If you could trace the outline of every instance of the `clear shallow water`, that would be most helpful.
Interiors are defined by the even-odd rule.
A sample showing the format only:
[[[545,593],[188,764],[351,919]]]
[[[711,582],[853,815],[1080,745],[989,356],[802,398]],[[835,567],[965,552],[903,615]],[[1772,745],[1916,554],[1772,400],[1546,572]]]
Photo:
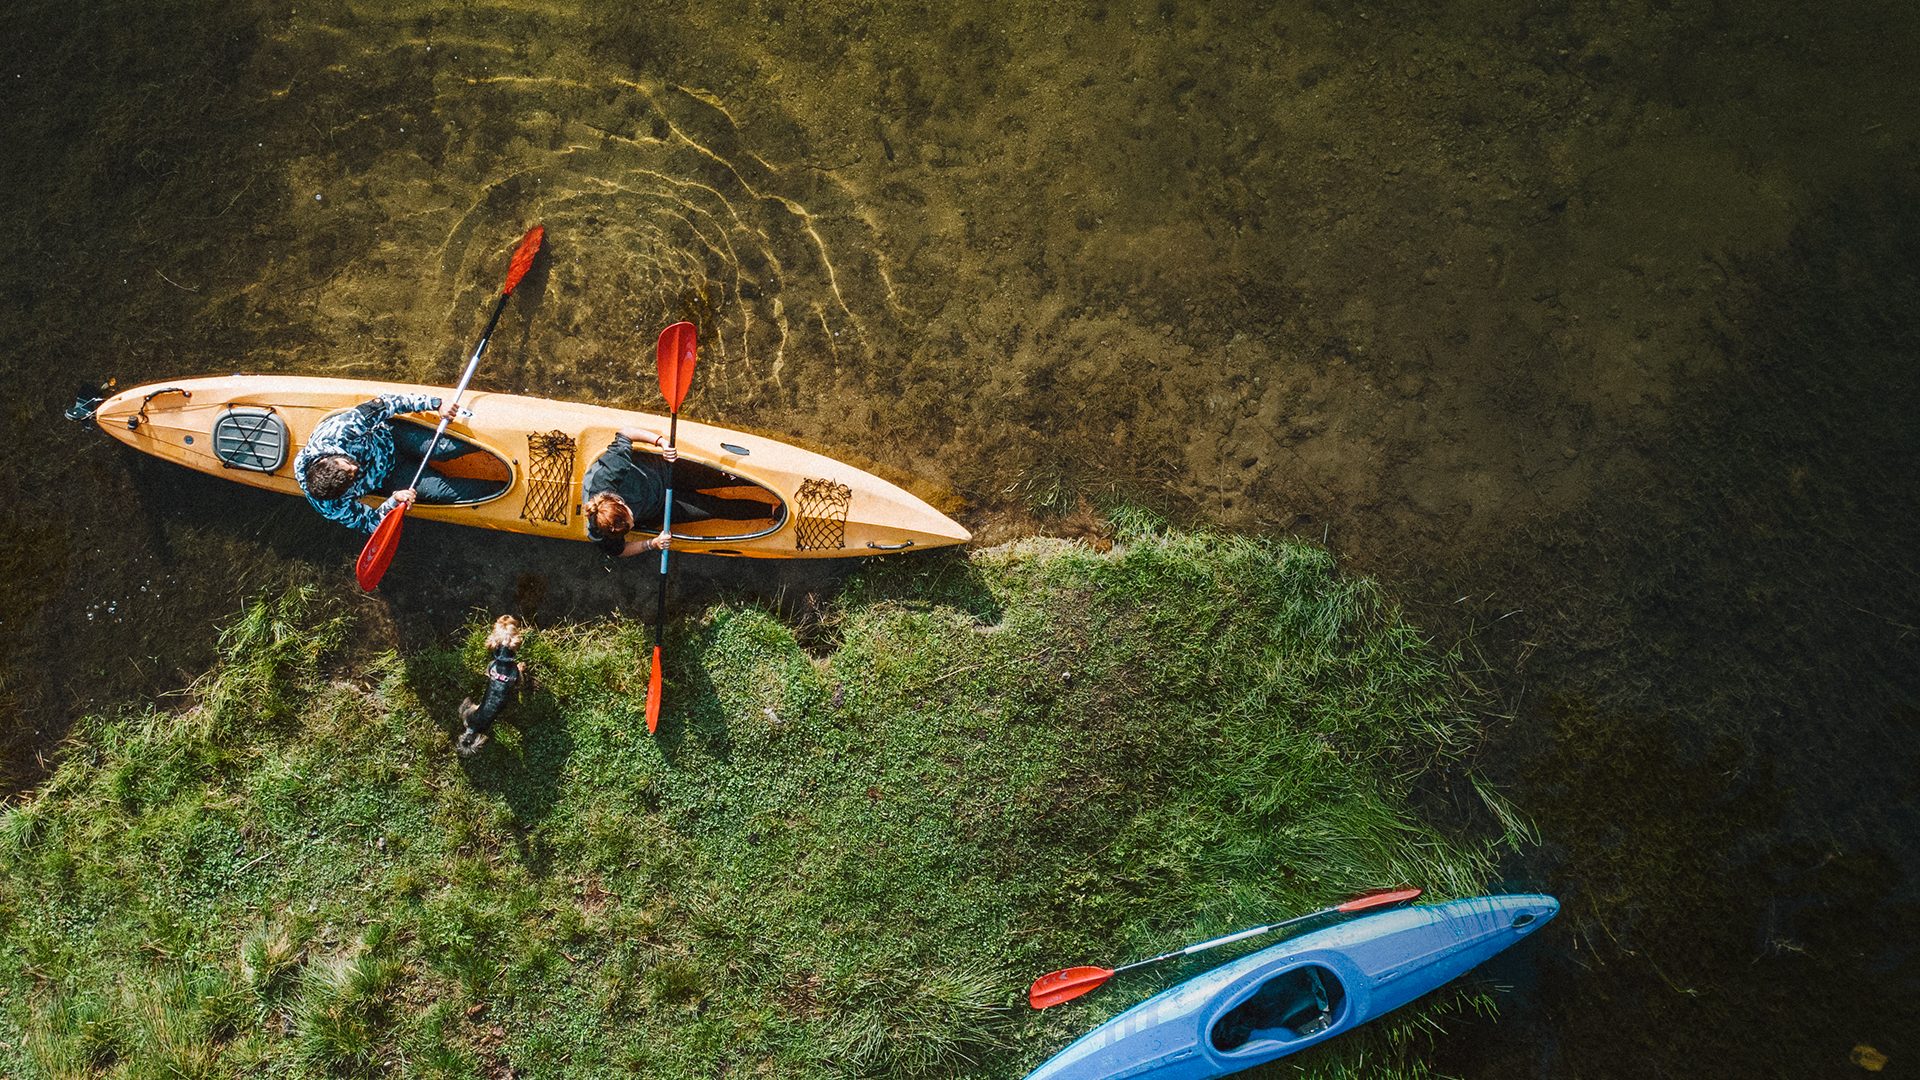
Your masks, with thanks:
[[[702,322],[704,359],[689,414],[770,429],[911,479],[991,540],[1058,523],[1084,499],[1129,498],[1199,521],[1324,537],[1359,569],[1386,577],[1440,636],[1467,636],[1503,713],[1479,762],[1540,823],[1544,844],[1511,872],[1564,897],[1564,926],[1500,1024],[1460,1034],[1444,1066],[1468,1075],[1780,1074],[1843,1071],[1857,1041],[1912,1067],[1915,822],[1905,800],[1916,762],[1915,405],[1915,89],[1900,65],[1914,16],[1896,4],[1807,13],[1675,4],[1432,11],[1409,6],[737,7],[251,5],[19,7],[0,87],[11,259],[0,270],[1,362],[12,390],[0,478],[11,610],[0,622],[11,778],[27,784],[74,710],[179,685],[211,655],[211,626],[259,588],[293,575],[341,582],[356,545],[294,504],[163,469],[57,418],[72,383],[241,368],[450,382],[523,226],[546,223],[551,256],[513,301],[479,381],[486,387],[651,407],[651,334],[678,317]],[[476,607],[518,606],[544,618],[649,607],[647,575],[609,573],[580,548],[421,527],[390,591],[393,636],[434,635]],[[833,580],[688,559],[687,597],[734,585],[795,600]],[[1846,1022],[1809,1026],[1808,1001]]]

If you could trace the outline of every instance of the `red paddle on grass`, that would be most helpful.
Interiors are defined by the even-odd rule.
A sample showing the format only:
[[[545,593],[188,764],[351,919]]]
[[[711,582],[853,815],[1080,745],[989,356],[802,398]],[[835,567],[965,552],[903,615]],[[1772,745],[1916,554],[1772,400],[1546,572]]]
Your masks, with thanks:
[[[689,389],[696,362],[697,336],[694,324],[683,321],[668,326],[659,335],[656,352],[659,383],[670,413],[669,448],[677,445],[677,413]],[[662,696],[662,643],[668,587],[669,548],[660,551],[660,577],[646,711],[648,733],[656,732]],[[664,505],[661,535],[670,536],[673,498],[673,460],[666,464]]]
[[[1423,890],[1417,888],[1372,891],[1338,905],[1282,921],[1237,932],[1113,969],[1089,966],[1073,967],[1041,976],[1030,988],[1029,999],[1033,1009],[1043,1009],[1075,999],[1103,985],[1117,974],[1176,958],[1186,956],[1267,933],[1286,926],[1332,914],[1350,914],[1406,903],[1419,896]]]
[[[530,267],[540,248],[544,234],[543,226],[535,226],[526,233],[512,257],[508,274],[501,293],[455,392],[453,402],[457,406],[477,368],[509,298]],[[394,558],[409,504],[400,503],[384,517],[366,544],[356,563],[355,575],[362,590],[371,591],[378,585]],[[448,425],[450,419],[443,415],[408,488],[416,487],[437,444]]]

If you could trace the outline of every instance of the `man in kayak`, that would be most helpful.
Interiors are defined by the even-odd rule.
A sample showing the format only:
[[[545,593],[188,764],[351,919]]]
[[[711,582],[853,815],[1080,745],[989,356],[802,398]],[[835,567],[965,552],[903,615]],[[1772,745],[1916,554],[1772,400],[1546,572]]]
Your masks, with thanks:
[[[384,394],[354,408],[326,417],[317,425],[294,462],[294,476],[313,507],[325,517],[370,535],[388,513],[400,504],[419,500],[431,503],[457,503],[464,493],[460,482],[428,471],[421,474],[419,489],[390,490],[389,481],[397,476],[410,476],[419,464],[433,430],[418,424],[392,424],[394,414],[439,411],[450,420],[457,414],[457,403],[449,403],[443,410],[440,397],[416,394]],[[434,453],[435,461],[459,455],[465,448],[444,437]],[[365,507],[359,497],[391,491],[390,496],[377,509]]]
[[[666,532],[648,539],[627,540],[627,534],[637,528],[659,532],[666,486],[665,465],[678,457],[663,433],[642,427],[620,430],[604,453],[589,467],[583,482],[583,502],[590,539],[609,555],[632,556],[669,547],[670,537]],[[746,520],[766,517],[767,506],[750,500],[713,499],[676,490],[673,511],[674,523],[699,521],[717,517]],[[636,442],[659,448],[660,456],[643,455],[637,459],[632,451]]]

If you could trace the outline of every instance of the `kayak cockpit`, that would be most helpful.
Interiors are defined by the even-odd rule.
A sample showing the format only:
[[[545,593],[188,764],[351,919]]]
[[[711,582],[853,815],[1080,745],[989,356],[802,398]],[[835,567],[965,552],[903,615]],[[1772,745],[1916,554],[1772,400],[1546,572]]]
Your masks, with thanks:
[[[774,532],[786,522],[786,503],[768,488],[715,466],[683,457],[675,468],[676,503],[683,499],[689,504],[709,512],[714,516],[690,522],[679,520],[673,521],[673,535],[678,538],[712,542],[749,540]]]
[[[498,498],[512,486],[514,475],[513,466],[497,453],[477,442],[449,431],[442,433],[426,471],[438,475],[458,496],[445,505],[474,505]],[[393,470],[389,477],[390,491],[408,483],[419,463],[417,455],[410,457],[403,453],[396,457]],[[392,423],[413,425],[430,432],[434,426],[403,417],[395,417]]]
[[[1321,965],[1309,964],[1287,969],[1265,980],[1255,992],[1220,1016],[1214,1023],[1210,1036],[1214,1048],[1222,1053],[1253,1052],[1259,1043],[1291,1043],[1328,1031],[1341,1017],[1347,1000],[1343,985],[1333,971]]]

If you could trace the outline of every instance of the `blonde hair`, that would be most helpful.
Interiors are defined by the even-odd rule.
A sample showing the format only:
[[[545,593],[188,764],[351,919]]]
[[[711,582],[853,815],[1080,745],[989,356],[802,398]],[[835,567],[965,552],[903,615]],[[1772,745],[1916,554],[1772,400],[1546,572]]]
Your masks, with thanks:
[[[502,615],[496,620],[484,646],[489,650],[496,650],[502,648],[517,650],[522,643],[523,635],[518,619],[511,615]]]
[[[633,529],[634,521],[632,510],[620,496],[610,491],[603,491],[594,495],[587,503],[585,509],[588,517],[597,527],[601,526],[600,518],[604,512],[616,524],[604,526],[603,531],[616,534],[623,534]]]

